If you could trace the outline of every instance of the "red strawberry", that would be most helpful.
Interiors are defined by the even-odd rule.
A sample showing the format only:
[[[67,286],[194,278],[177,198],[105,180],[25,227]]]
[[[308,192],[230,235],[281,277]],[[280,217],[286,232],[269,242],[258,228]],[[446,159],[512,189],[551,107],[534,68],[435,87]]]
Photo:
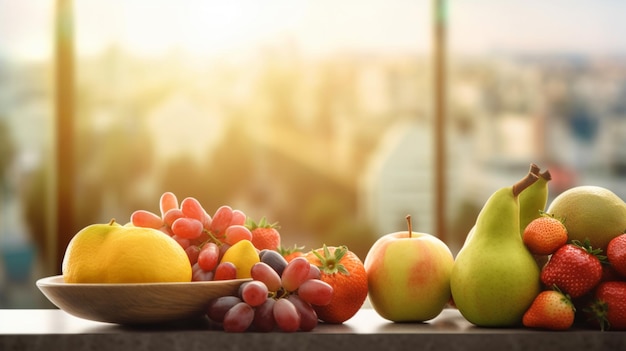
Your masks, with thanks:
[[[248,217],[246,220],[245,226],[252,232],[252,237],[251,241],[256,248],[260,250],[267,249],[276,250],[280,247],[281,241],[280,234],[278,231],[279,226],[275,223],[269,224],[264,216],[258,224]]]
[[[557,250],[543,268],[541,272],[541,282],[547,286],[557,286],[560,290],[574,298],[580,297],[591,291],[601,280],[603,272],[601,260],[605,260],[605,256],[600,256],[602,249],[592,249],[586,240],[584,245],[575,240],[570,244],[566,244]]]
[[[590,316],[594,322],[600,325],[601,330],[626,330],[626,282],[620,281],[609,281],[600,283],[594,294],[595,299],[586,311]]]
[[[541,292],[535,299],[523,316],[522,322],[524,326],[532,328],[537,328],[555,330],[567,330],[573,325],[575,317],[575,308],[568,296],[557,290],[547,290]]]
[[[621,275],[622,277],[626,277],[626,234],[621,234],[610,241],[607,247],[607,257],[608,261],[615,271]]]
[[[303,251],[304,250],[304,246],[299,246],[295,245],[291,248],[279,247],[278,252],[289,262],[295,258],[300,257],[305,255]]]

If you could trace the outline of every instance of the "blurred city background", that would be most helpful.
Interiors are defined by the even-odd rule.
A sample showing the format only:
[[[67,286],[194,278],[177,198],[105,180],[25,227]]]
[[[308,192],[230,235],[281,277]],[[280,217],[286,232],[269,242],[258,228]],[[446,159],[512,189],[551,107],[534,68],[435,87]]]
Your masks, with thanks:
[[[180,199],[193,195],[211,215],[221,204],[240,209],[253,218],[279,222],[284,246],[302,245],[308,249],[345,244],[363,259],[369,247],[381,235],[406,228],[405,215],[411,214],[415,229],[442,237],[456,252],[485,200],[497,188],[511,184],[525,175],[531,162],[551,171],[550,198],[571,186],[589,184],[605,186],[626,199],[626,46],[625,1],[560,0],[530,3],[519,0],[432,1],[385,0],[363,1],[293,0],[248,1],[134,0],[17,1],[0,0],[0,308],[38,308],[51,306],[34,286],[37,279],[60,273],[59,255],[67,238],[86,225],[117,220],[125,223],[136,208],[158,212],[158,199],[164,191],[173,191]],[[70,71],[59,66],[58,44],[70,41]],[[70,96],[71,129],[65,131],[60,96]],[[68,176],[72,191],[59,200],[59,185]],[[71,154],[59,154],[60,137],[71,143]],[[436,122],[443,117],[443,149]],[[436,36],[435,25],[443,23],[444,36]],[[72,169],[57,169],[66,157]],[[61,213],[65,202],[71,205],[71,213]],[[443,56],[435,56],[436,46],[444,47]],[[57,4],[69,4],[62,15]],[[58,233],[59,227],[70,228],[68,233]],[[68,89],[72,94],[59,94],[59,89]],[[445,66],[444,76],[435,74]]]

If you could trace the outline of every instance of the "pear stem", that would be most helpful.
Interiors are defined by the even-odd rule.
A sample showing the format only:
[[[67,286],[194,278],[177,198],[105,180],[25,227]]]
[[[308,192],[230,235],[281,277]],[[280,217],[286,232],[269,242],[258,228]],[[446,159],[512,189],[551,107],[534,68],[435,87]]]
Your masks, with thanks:
[[[540,172],[540,167],[533,163],[531,163],[530,166],[529,173],[535,174],[535,175],[539,176]]]
[[[528,172],[528,173],[525,177],[513,185],[512,188],[513,196],[516,197],[525,189],[529,186],[531,185],[538,180],[538,175],[532,172],[532,170]]]
[[[409,238],[413,237],[412,236],[412,226],[411,217],[412,216],[408,215],[406,217],[408,228]]]
[[[539,174],[539,176],[547,181],[550,181],[552,179],[551,172],[550,174],[549,170],[547,170]]]

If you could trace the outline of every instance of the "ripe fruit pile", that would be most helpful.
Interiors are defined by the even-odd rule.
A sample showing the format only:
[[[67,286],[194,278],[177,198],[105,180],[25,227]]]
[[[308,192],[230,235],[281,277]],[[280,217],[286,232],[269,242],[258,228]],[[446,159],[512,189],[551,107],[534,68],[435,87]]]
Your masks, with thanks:
[[[146,210],[136,210],[131,215],[130,221],[134,226],[158,229],[175,239],[186,252],[193,270],[192,281],[199,281],[222,280],[240,278],[250,278],[250,267],[259,261],[258,251],[275,244],[280,245],[280,236],[275,224],[268,225],[264,218],[258,225],[248,217],[240,210],[234,209],[226,205],[219,207],[212,216],[207,213],[198,200],[192,197],[187,197],[179,203],[177,197],[172,192],[166,192],[159,198],[160,215]],[[253,243],[263,243],[263,247],[258,247]]]
[[[160,198],[160,215],[146,210],[137,210],[131,214],[132,226],[157,229],[169,235],[185,250],[193,272],[192,281],[223,280],[241,278],[251,278],[251,280],[242,284],[237,296],[224,296],[211,301],[207,311],[207,316],[227,331],[240,332],[248,330],[267,331],[278,329],[284,331],[308,331],[314,328],[319,321],[331,323],[342,323],[356,314],[365,301],[368,291],[366,272],[360,259],[345,246],[320,248],[306,253],[298,246],[288,249],[282,248],[277,223],[270,224],[264,217],[257,223],[248,218],[242,211],[226,206],[219,207],[211,217],[195,198],[188,197],[179,203],[174,193],[166,192]]]
[[[318,325],[318,316],[313,307],[327,305],[331,301],[333,294],[333,288],[327,283],[320,279],[320,270],[302,257],[297,258],[288,262],[277,251],[266,249],[260,252],[261,261],[254,264],[251,269],[252,280],[241,285],[238,296],[225,296],[217,298],[211,301],[207,310],[207,315],[210,320],[222,325],[223,329],[228,332],[243,332],[249,330],[261,332],[268,332],[277,329],[285,332],[310,331]]]
[[[551,216],[545,215],[531,222],[526,228],[523,234],[523,240],[530,252],[536,255],[549,255],[546,263],[542,266],[540,278],[544,288],[524,315],[523,324],[528,327],[558,330],[570,329],[577,317],[588,325],[598,326],[602,329],[626,330],[626,234],[622,234],[612,239],[607,248],[607,254],[603,255],[602,249],[591,247],[589,241],[567,240],[567,231],[563,223]]]
[[[548,170],[542,173],[537,165],[531,164],[528,174],[514,185],[498,189],[487,199],[455,260],[450,281],[453,304],[467,320],[477,326],[508,327],[523,325],[528,327],[559,330],[569,329],[575,323],[596,325],[603,329],[626,330],[626,275],[619,270],[626,270],[626,239],[622,239],[626,228],[626,203],[610,190],[599,186],[578,186],[565,191],[556,196],[546,211],[548,195],[548,183],[552,178]]]

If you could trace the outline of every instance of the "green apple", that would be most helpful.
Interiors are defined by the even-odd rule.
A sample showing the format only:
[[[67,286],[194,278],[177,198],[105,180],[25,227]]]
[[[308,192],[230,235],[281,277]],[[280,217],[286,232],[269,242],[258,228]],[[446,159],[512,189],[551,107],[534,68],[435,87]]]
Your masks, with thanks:
[[[390,233],[383,236],[374,243],[367,254],[364,263],[368,278],[369,299],[372,306],[379,315],[388,320],[396,322],[421,322],[429,320],[439,315],[451,298],[450,279],[454,258],[448,246],[438,238],[430,234],[417,232],[413,232],[410,223],[410,216],[407,216],[408,226],[408,231]]]

